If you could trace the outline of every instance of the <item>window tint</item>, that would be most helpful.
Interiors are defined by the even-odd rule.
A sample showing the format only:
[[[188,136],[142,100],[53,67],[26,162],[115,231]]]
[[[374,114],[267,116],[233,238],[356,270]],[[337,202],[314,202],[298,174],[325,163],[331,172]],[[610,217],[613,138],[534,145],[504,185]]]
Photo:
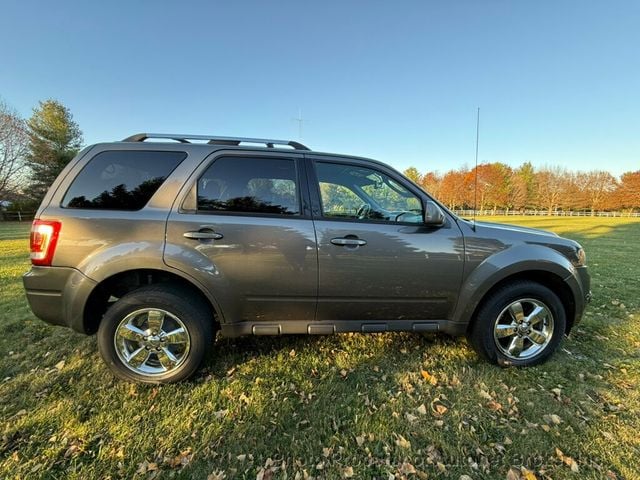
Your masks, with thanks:
[[[384,173],[368,168],[357,166],[318,162],[316,167],[320,188],[323,216],[328,217],[346,218],[354,220],[375,220],[417,223],[422,223],[422,205],[420,199],[400,184]]]
[[[146,204],[164,181],[179,163],[188,155],[183,152],[134,151],[109,151],[100,153],[91,159],[74,180],[64,197],[62,206],[66,208],[100,209],[113,210],[139,210]]]
[[[213,162],[198,182],[198,191],[197,195],[199,211],[220,211],[295,215],[300,213],[299,197],[297,188],[296,169],[294,160],[287,159],[222,157]]]

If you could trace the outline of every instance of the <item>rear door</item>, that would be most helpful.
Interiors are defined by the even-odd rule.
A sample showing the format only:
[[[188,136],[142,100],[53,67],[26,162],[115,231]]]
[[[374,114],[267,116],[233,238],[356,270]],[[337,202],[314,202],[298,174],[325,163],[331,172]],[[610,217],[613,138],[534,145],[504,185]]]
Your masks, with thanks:
[[[199,168],[190,181],[190,191],[172,210],[167,227],[167,241],[164,257],[167,264],[196,277],[214,296],[226,322],[251,321],[314,320],[317,292],[317,254],[314,228],[310,214],[307,185],[299,180],[305,177],[303,157],[292,153],[246,152],[236,150],[218,154]]]
[[[422,214],[423,203],[429,198],[390,169],[372,163],[350,159],[310,157],[313,161],[309,166],[315,226],[318,241],[319,289],[317,320],[441,320],[450,318],[454,308],[461,282],[464,262],[464,249],[463,238],[457,224],[448,218],[444,226],[435,228],[423,225]]]

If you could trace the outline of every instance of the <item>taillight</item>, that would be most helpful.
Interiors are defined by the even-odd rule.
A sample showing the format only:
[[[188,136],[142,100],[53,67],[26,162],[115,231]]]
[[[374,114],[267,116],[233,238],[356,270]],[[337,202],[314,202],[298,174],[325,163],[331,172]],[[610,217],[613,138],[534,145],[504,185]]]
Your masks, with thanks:
[[[51,265],[61,227],[61,222],[57,221],[34,220],[31,230],[30,239],[30,257],[33,265],[42,266],[49,266]]]

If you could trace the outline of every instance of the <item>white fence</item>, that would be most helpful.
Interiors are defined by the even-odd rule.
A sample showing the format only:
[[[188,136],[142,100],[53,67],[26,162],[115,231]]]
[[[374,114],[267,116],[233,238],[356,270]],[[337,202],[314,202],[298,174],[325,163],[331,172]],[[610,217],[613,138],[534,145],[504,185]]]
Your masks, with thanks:
[[[476,210],[476,216],[489,216],[493,215],[500,216],[551,216],[574,217],[588,217],[592,216],[599,217],[640,217],[640,212],[619,212],[599,211],[595,212],[587,211],[565,211],[559,210],[550,212],[547,210],[493,210]],[[475,211],[471,210],[453,210],[458,215],[464,217],[472,217]]]

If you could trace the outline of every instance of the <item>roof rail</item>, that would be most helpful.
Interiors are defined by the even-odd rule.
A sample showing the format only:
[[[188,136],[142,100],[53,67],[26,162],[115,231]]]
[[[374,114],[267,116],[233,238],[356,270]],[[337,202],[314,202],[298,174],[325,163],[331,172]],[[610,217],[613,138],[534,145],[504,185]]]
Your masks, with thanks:
[[[251,143],[264,144],[269,148],[274,148],[275,145],[283,145],[291,147],[296,150],[311,150],[306,146],[296,141],[237,137],[214,136],[204,135],[174,134],[140,133],[125,138],[122,142],[143,142],[148,139],[167,139],[174,140],[181,143],[193,143],[189,140],[205,141],[209,144],[216,145],[226,145],[237,146],[243,143]]]

